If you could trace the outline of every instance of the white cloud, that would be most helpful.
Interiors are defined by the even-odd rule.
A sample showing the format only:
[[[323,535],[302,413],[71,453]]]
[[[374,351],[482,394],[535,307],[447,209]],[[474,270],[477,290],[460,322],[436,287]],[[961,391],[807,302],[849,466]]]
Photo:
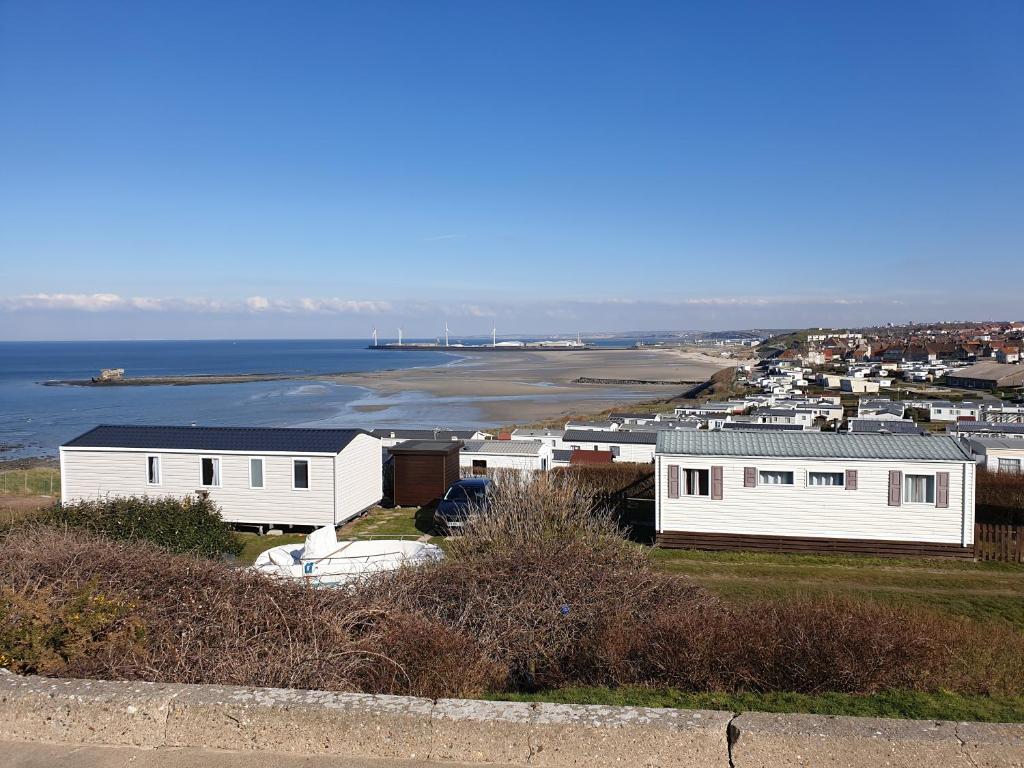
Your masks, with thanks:
[[[246,299],[246,306],[251,310],[257,312],[266,310],[270,308],[270,304],[269,300],[261,296],[254,296]]]
[[[6,298],[0,302],[5,308],[14,309],[68,309],[90,311],[98,311],[123,307],[127,303],[119,295],[107,293],[83,294],[69,294],[59,293],[55,294],[39,293]]]

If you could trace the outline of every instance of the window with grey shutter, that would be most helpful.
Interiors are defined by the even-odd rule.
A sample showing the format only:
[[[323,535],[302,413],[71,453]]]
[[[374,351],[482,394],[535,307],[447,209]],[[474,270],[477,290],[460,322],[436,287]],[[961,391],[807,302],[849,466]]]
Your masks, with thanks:
[[[676,465],[668,465],[668,497],[672,499],[677,499],[680,497],[679,476],[679,467]]]
[[[939,508],[949,508],[949,486],[950,474],[947,472],[938,472],[936,475],[936,498],[935,505]]]
[[[900,506],[902,501],[902,472],[897,470],[892,470],[889,472],[888,495],[888,506]]]
[[[846,490],[857,490],[857,485],[858,475],[857,470],[845,470],[845,486]]]
[[[757,481],[757,471],[756,467],[744,467],[744,487],[749,488],[756,487]]]
[[[723,466],[711,466],[711,498],[714,500],[719,500],[723,499]]]

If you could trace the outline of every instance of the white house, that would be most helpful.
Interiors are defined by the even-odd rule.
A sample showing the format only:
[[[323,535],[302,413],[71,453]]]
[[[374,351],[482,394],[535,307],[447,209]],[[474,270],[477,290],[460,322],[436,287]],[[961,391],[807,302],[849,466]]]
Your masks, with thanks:
[[[1002,472],[1020,474],[1024,469],[1024,440],[987,437],[971,438],[966,441],[975,457],[979,466],[993,472]]]
[[[951,423],[946,428],[947,434],[956,437],[992,437],[1004,439],[1024,439],[1024,424],[976,421],[964,421]]]
[[[560,449],[562,446],[562,440],[565,430],[561,429],[529,429],[519,428],[511,432],[510,439],[516,441],[532,441],[537,440],[554,449]]]
[[[567,450],[610,451],[614,457],[612,461],[621,462],[649,463],[654,460],[655,448],[659,432],[651,431],[629,431],[567,430],[563,437],[563,445]]]
[[[540,471],[550,469],[552,448],[539,440],[470,440],[465,442],[460,452],[460,467],[481,474],[493,469],[516,469],[524,471]]]
[[[964,420],[969,421],[976,421],[981,418],[982,404],[977,402],[930,401],[929,406],[929,416],[931,421],[937,421],[952,422]]]
[[[340,524],[379,502],[382,496],[381,440],[360,429],[310,429],[227,427],[127,426],[99,426],[60,446],[62,502],[130,495],[157,497],[206,494],[220,507],[227,522],[272,526],[283,525],[319,526]]]
[[[380,438],[383,448],[391,448],[410,440],[478,440],[491,439],[493,434],[477,430],[420,429],[398,428],[394,429],[382,428],[376,428],[368,431],[374,436]]]
[[[973,544],[975,462],[955,439],[937,436],[741,431],[676,431],[659,433],[656,458],[656,523],[659,543],[666,546],[718,549],[759,549],[805,551],[855,551],[879,554],[971,556]]]

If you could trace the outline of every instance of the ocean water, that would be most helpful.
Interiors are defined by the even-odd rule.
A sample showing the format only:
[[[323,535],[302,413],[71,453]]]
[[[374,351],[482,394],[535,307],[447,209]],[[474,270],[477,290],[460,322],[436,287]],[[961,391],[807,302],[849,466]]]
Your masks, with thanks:
[[[436,351],[390,353],[366,349],[365,340],[245,341],[0,342],[0,448],[0,458],[54,455],[59,444],[100,423],[290,426],[431,427],[480,427],[480,414],[468,401],[442,400],[412,393],[384,399],[367,389],[322,381],[285,381],[185,386],[107,387],[42,386],[48,380],[85,379],[98,374],[100,368],[123,367],[129,376],[249,373],[340,373],[455,364],[461,357]],[[356,403],[391,405],[382,413],[365,413],[351,409]]]

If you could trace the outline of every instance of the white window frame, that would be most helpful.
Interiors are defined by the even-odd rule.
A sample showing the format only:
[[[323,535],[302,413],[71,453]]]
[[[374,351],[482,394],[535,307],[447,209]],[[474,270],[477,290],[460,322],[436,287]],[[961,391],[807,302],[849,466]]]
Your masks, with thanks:
[[[1024,469],[1024,462],[1020,458],[1010,457],[997,457],[997,462],[996,467],[998,472],[1005,472],[1008,474],[1021,474]],[[1004,464],[1013,465],[1013,469],[1008,465],[1004,470]]]
[[[679,492],[681,498],[692,496],[699,498],[710,498],[712,494],[712,472],[710,466],[680,466],[680,487]],[[707,473],[707,494],[694,493],[690,493],[690,485],[688,475],[686,474],[691,471],[703,471]]]
[[[836,489],[843,490],[846,486],[846,471],[839,471],[808,470],[806,474],[806,487],[814,489],[826,489],[824,490]],[[842,481],[838,484],[826,484],[816,485],[811,482],[811,475],[839,475]]]
[[[248,462],[249,488],[255,490],[262,490],[266,488],[266,474],[265,461],[264,457],[248,457]],[[252,468],[254,461],[259,461],[261,468],[261,480],[262,484],[258,486],[253,485]]]
[[[161,486],[163,477],[162,468],[162,460],[160,455],[152,454],[147,454],[145,467],[146,477],[146,482],[147,486]],[[150,461],[156,459],[157,477],[156,483],[150,480]]]
[[[199,483],[201,488],[218,488],[222,487],[223,479],[221,470],[222,470],[221,460],[219,456],[200,456],[199,467]],[[203,462],[208,459],[214,462],[214,478],[216,482],[214,484],[208,485],[203,482]]]
[[[301,491],[309,491],[312,487],[312,469],[310,460],[305,457],[292,457],[292,467],[291,480],[292,490]],[[306,475],[306,479],[307,483],[306,487],[300,487],[295,484],[296,477],[295,472],[296,464],[301,461],[305,462],[307,470]]]
[[[757,468],[757,480],[756,487],[781,488],[792,488],[796,486],[796,471],[782,469],[774,470]],[[778,473],[788,473],[792,478],[792,482],[788,483],[768,483],[762,482],[762,475],[767,473],[775,474]]]
[[[902,504],[921,507],[934,507],[936,503],[937,493],[937,478],[935,473],[921,472],[907,473],[905,472],[902,478],[901,487]],[[922,477],[931,479],[931,500],[926,499],[924,502],[911,501],[907,497],[910,485],[909,479],[913,477]]]

